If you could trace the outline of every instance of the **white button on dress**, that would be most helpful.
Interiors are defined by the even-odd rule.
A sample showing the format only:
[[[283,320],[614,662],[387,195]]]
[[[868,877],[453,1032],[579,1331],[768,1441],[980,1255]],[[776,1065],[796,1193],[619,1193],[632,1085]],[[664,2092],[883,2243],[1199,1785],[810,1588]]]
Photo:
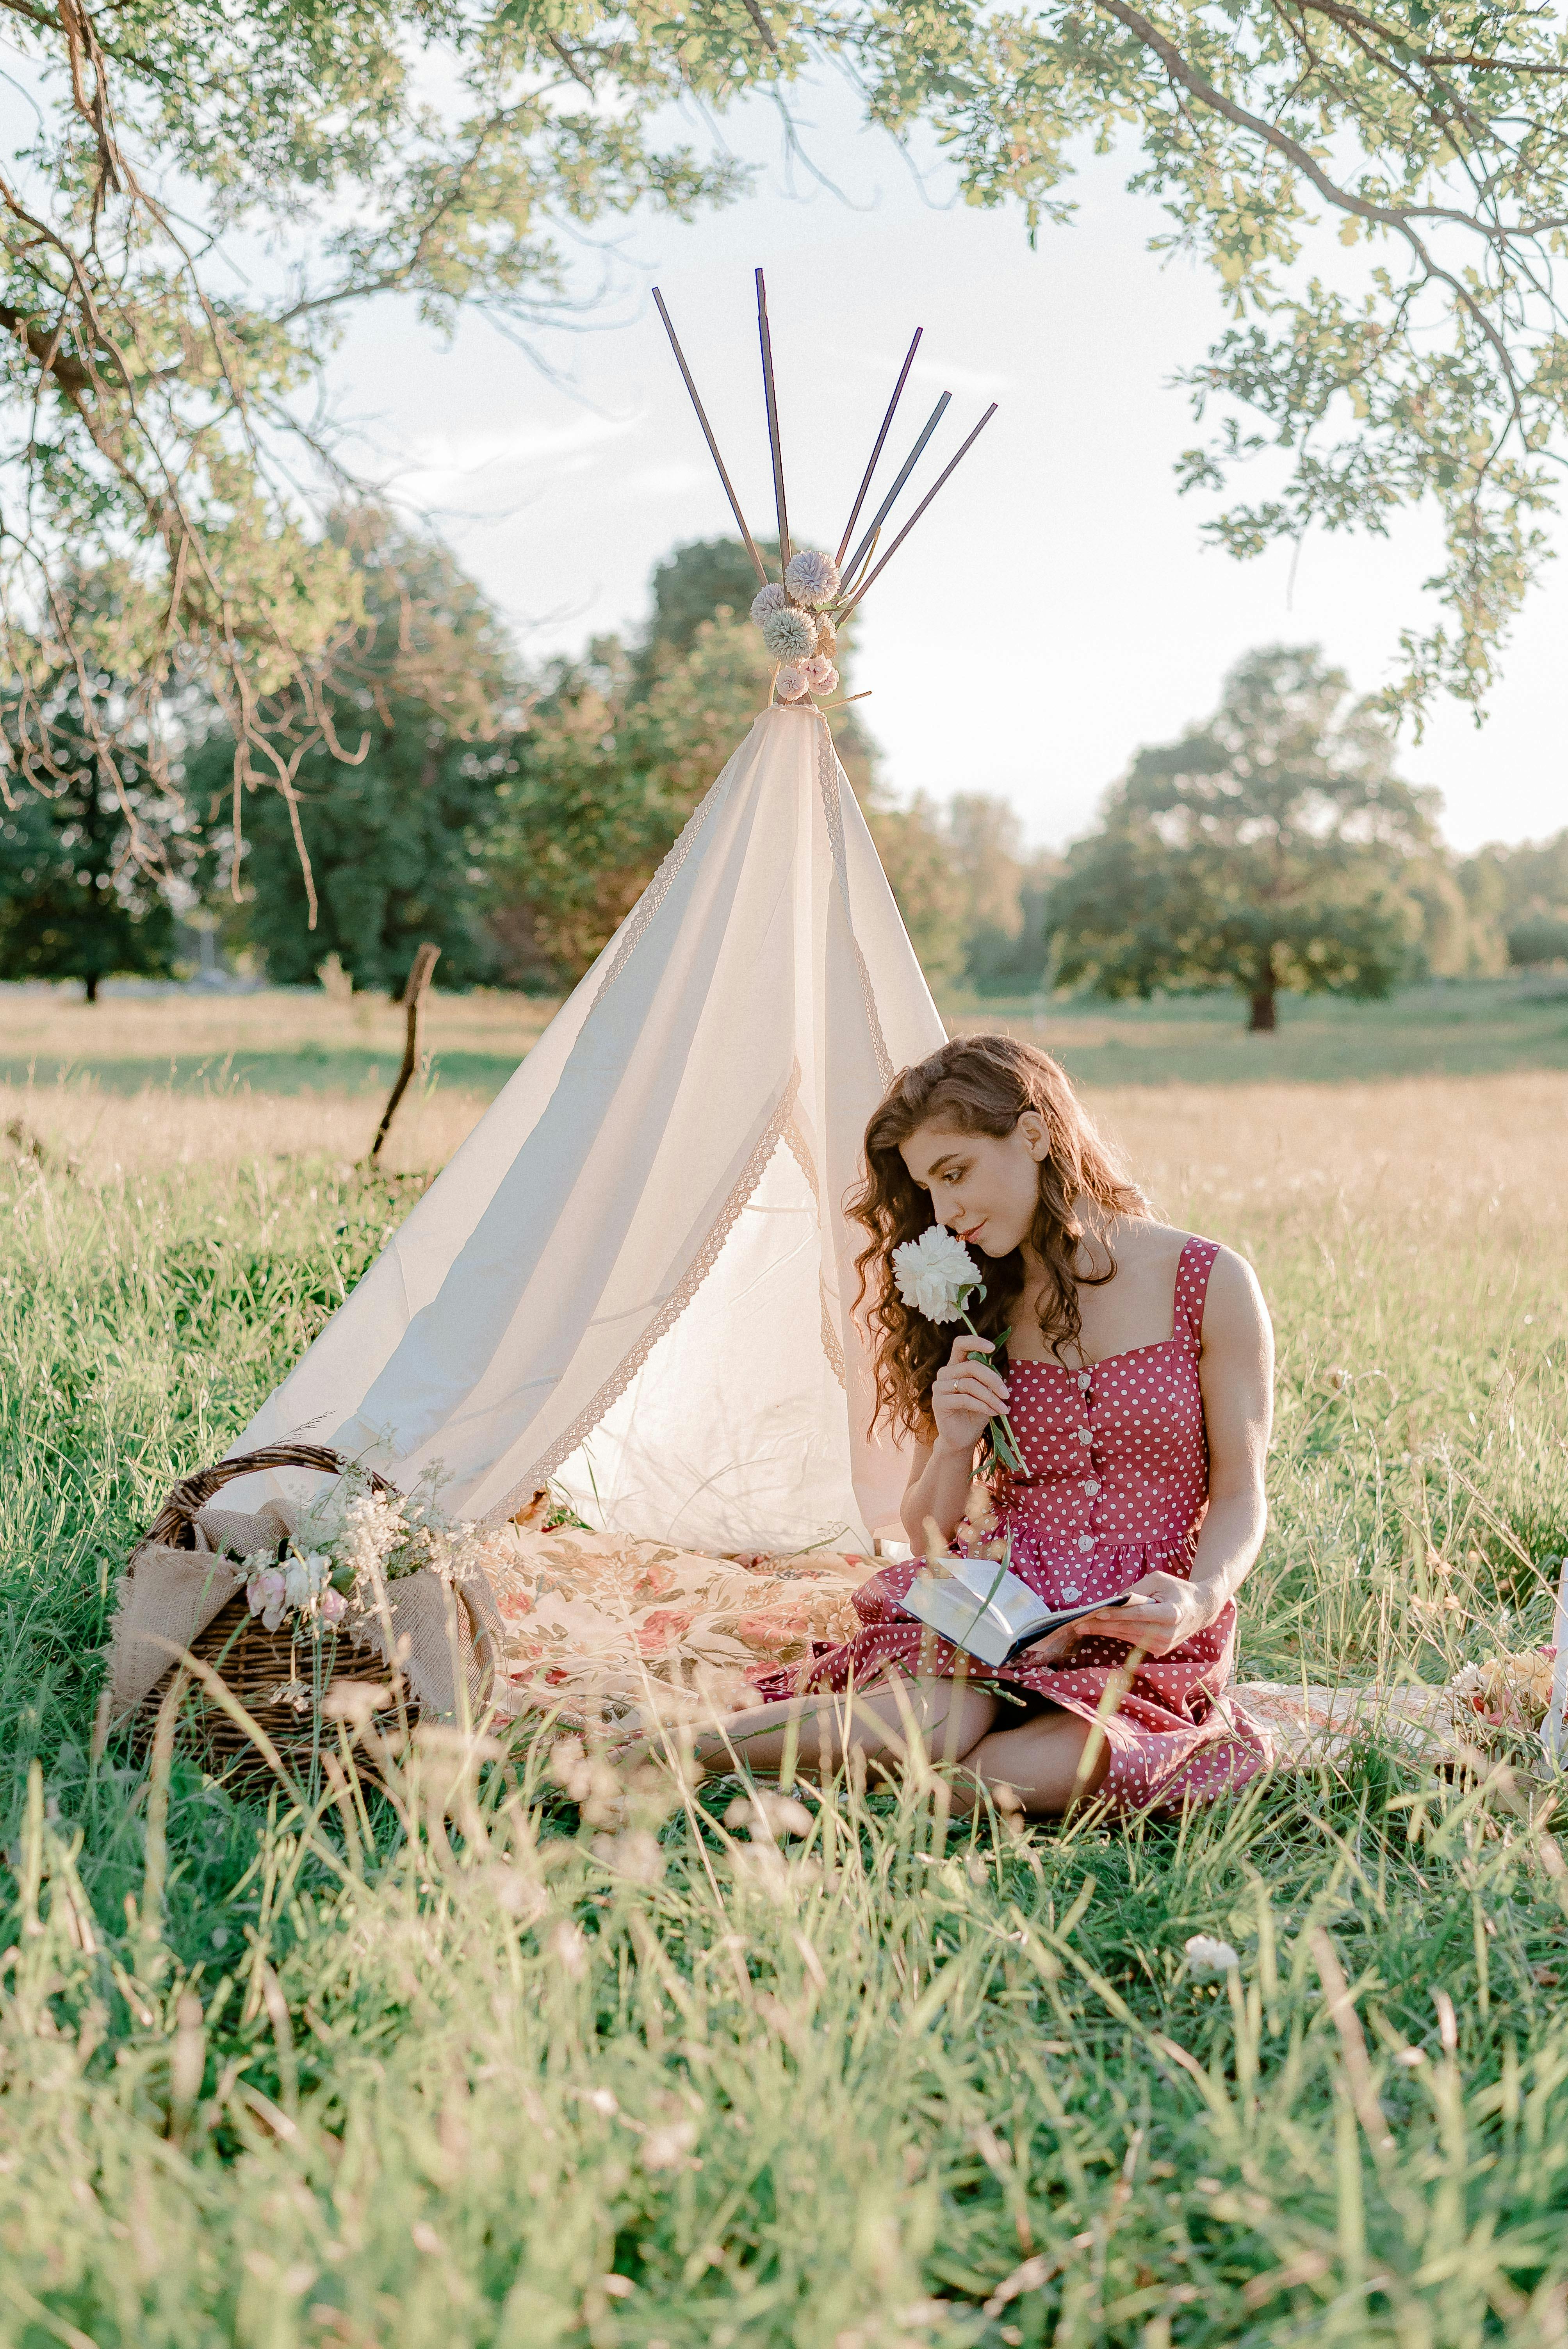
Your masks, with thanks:
[[[1080,1427],[1077,1432],[1078,1441],[1085,1445],[1091,1444],[1093,1441],[1093,1433],[1088,1427]]]
[[[1079,1536],[1078,1542],[1079,1552],[1089,1552],[1095,1547],[1095,1537],[1091,1535]]]

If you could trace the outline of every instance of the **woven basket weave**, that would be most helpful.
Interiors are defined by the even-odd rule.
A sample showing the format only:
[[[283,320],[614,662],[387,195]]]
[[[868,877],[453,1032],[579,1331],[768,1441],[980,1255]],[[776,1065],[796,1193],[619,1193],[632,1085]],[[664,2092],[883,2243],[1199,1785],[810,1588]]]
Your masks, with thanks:
[[[320,1713],[331,1692],[347,1682],[388,1686],[387,1666],[371,1649],[328,1630],[321,1638],[292,1637],[286,1628],[268,1631],[240,1589],[228,1599],[188,1643],[190,1654],[210,1667],[295,1773],[308,1768],[320,1750],[336,1750],[337,1726]],[[327,1447],[284,1443],[222,1460],[184,1479],[173,1488],[138,1550],[138,1557],[157,1549],[198,1552],[223,1530],[222,1518],[208,1522],[202,1513],[228,1483],[272,1467],[305,1468],[336,1475],[352,1464]],[[198,1681],[182,1714],[184,1738],[209,1769],[248,1780],[271,1775],[252,1737]],[[486,1692],[495,1670],[492,1636],[462,1585],[453,1585],[462,1661],[473,1663]],[[173,1663],[136,1706],[132,1720],[138,1743],[148,1743],[176,1667]],[[392,1701],[372,1716],[369,1727],[386,1735],[419,1710],[417,1697],[405,1686],[402,1708]],[[375,1489],[392,1495],[397,1489],[372,1471],[361,1470]],[[283,1692],[292,1684],[304,1683],[309,1697],[298,1701]]]

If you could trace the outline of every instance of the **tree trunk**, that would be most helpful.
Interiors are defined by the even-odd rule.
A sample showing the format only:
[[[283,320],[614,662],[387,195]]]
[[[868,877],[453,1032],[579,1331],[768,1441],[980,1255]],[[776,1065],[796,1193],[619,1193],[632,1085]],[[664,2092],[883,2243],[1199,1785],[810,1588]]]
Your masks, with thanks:
[[[1252,992],[1250,1000],[1251,1010],[1248,1027],[1248,1033],[1274,1033],[1276,1027],[1275,990],[1272,985],[1266,985]]]
[[[90,973],[84,978],[85,999],[89,1004],[96,1004],[98,999],[98,973]]]

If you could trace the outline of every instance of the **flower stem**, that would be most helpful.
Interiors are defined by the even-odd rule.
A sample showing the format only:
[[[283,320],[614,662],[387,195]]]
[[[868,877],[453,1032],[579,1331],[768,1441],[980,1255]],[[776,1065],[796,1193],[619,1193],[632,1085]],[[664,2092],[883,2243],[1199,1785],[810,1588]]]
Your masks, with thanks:
[[[1026,1464],[1015,1433],[1006,1413],[991,1418],[987,1430],[994,1454],[1005,1468],[1013,1473],[1026,1473]],[[961,1309],[961,1317],[966,1328],[977,1338],[981,1335],[965,1309]]]

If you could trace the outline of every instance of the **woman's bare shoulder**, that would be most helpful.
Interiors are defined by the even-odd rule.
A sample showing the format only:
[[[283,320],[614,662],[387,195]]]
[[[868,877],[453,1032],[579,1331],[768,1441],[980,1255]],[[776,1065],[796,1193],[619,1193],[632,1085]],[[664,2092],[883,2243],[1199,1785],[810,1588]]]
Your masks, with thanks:
[[[1119,1217],[1107,1235],[1119,1263],[1152,1267],[1168,1262],[1174,1268],[1189,1241],[1197,1236],[1148,1217]]]
[[[1246,1338],[1271,1331],[1272,1324],[1260,1283],[1252,1264],[1238,1252],[1219,1243],[1210,1275],[1205,1300],[1204,1339]]]

